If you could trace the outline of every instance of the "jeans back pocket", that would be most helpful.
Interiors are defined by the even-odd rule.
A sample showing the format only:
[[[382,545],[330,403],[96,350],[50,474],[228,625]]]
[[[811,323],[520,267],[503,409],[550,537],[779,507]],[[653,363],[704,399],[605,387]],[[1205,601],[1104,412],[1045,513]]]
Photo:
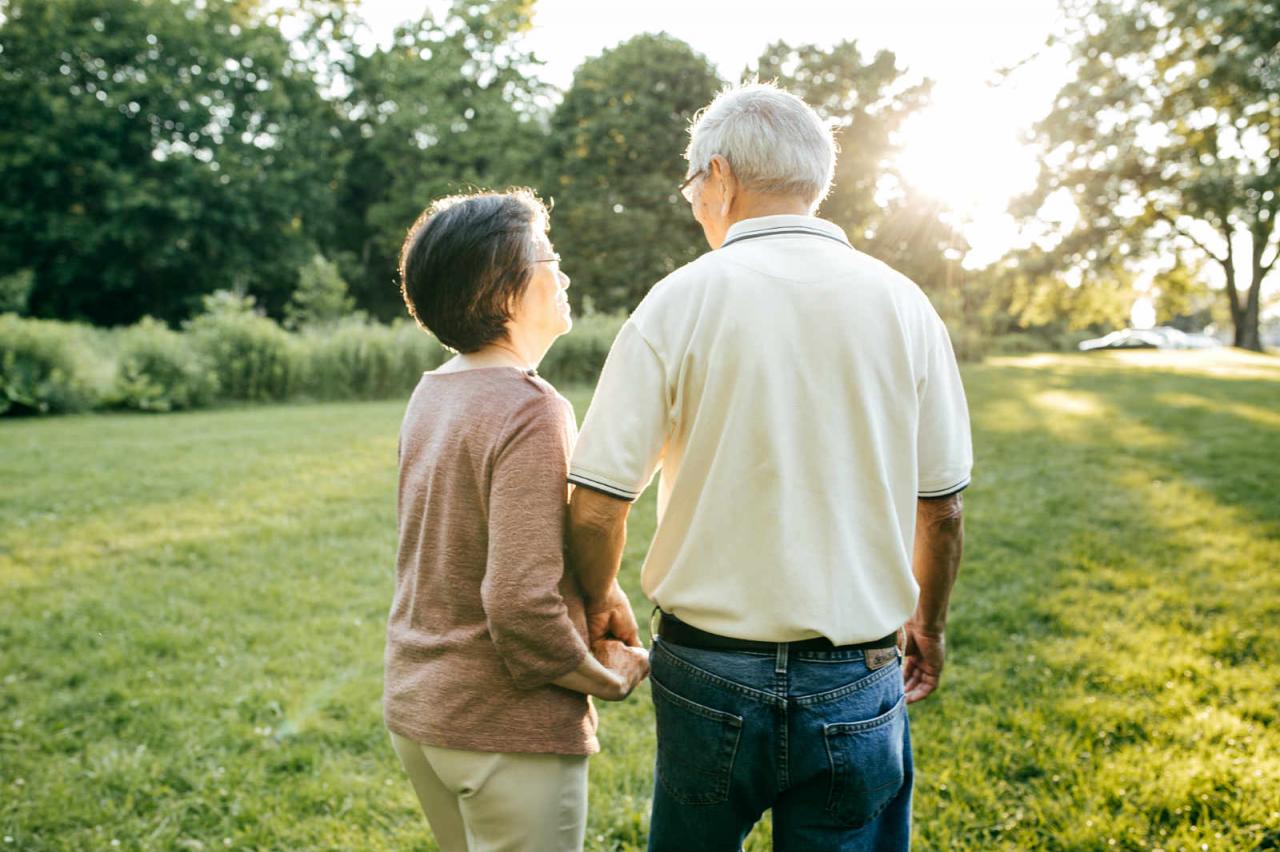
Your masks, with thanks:
[[[651,677],[651,692],[655,708],[657,735],[657,775],[660,782],[673,799],[683,804],[717,804],[728,800],[733,768],[743,724],[743,717],[708,707],[678,695]]]
[[[905,781],[904,748],[906,718],[906,701],[903,695],[887,713],[865,721],[824,724],[824,734],[832,774],[831,789],[827,807],[830,815],[844,825],[851,828],[861,827],[875,819],[893,800]]]

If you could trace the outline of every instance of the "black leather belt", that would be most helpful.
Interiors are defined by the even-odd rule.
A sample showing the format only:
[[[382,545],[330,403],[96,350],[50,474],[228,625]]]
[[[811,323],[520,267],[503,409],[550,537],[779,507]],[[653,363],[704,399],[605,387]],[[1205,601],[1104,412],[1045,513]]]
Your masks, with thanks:
[[[829,639],[822,637],[779,643],[732,638],[708,632],[692,626],[661,610],[657,634],[662,641],[693,648],[709,650],[752,651],[774,654],[779,644],[787,646],[789,650],[804,651],[852,651],[882,649],[896,646],[898,635],[896,631],[881,638],[861,643],[836,646]]]

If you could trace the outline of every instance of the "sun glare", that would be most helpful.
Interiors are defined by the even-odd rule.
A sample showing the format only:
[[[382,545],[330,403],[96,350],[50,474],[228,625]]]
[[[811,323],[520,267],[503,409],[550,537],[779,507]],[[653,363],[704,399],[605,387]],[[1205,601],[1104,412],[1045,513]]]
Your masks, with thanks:
[[[986,263],[989,253],[997,253],[1008,246],[1018,227],[1006,211],[1010,200],[1033,187],[1037,168],[1034,152],[1019,139],[1029,118],[1019,114],[1016,105],[991,93],[950,92],[939,86],[931,106],[909,119],[902,129],[903,148],[895,163],[906,181],[919,190],[936,198],[967,223],[963,229],[972,246],[974,258]]]

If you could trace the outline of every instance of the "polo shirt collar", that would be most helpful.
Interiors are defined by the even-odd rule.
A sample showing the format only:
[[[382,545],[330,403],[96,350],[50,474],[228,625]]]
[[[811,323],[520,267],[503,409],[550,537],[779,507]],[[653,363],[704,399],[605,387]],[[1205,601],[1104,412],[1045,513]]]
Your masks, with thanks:
[[[722,248],[733,243],[749,239],[753,240],[776,236],[808,235],[837,241],[851,247],[843,229],[831,222],[812,216],[786,214],[751,218],[734,223],[727,232]]]

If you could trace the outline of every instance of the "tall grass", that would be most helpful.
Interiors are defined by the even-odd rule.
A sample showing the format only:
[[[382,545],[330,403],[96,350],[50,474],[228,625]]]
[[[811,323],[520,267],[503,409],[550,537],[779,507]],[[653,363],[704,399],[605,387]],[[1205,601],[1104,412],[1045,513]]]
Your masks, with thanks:
[[[0,315],[0,414],[61,414],[97,409],[124,408],[156,412],[205,407],[225,402],[320,401],[390,399],[408,394],[423,372],[441,364],[450,354],[431,335],[407,320],[382,325],[359,316],[316,324],[291,332],[253,310],[252,302],[225,296],[210,300],[205,310],[179,331],[148,318],[126,329],[106,330],[73,324]],[[594,382],[623,317],[600,315],[580,318],[571,332],[557,341],[540,366],[541,374],[560,384]]]

